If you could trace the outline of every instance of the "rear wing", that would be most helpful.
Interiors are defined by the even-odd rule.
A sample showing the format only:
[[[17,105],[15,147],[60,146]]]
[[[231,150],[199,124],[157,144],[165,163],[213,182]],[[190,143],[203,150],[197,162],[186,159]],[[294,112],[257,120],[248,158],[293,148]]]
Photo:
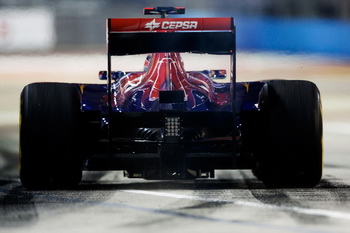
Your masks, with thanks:
[[[141,18],[119,19],[113,19],[109,18],[107,21],[107,47],[109,56],[120,55],[126,55],[163,52],[187,52],[200,53],[223,54],[233,54],[235,51],[235,30],[233,18],[227,17],[223,18]]]
[[[235,75],[235,59],[236,45],[235,28],[233,18],[228,17],[222,18],[140,18],[118,19],[111,18],[107,19],[107,40],[108,66],[107,77],[108,109],[109,115],[112,111],[112,74],[111,70],[112,56],[117,56],[150,53],[173,52],[185,52],[198,53],[221,54],[230,55],[232,69],[230,73],[231,83],[231,90],[233,98],[235,98],[234,93]],[[164,14],[171,13],[166,8]],[[153,14],[152,9],[148,12]],[[156,8],[156,13],[160,10]]]

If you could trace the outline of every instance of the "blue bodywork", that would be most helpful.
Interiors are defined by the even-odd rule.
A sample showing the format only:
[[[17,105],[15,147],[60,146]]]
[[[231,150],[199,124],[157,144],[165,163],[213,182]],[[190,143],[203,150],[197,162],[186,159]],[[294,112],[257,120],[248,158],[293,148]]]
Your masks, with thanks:
[[[260,91],[265,82],[237,82],[235,88],[235,103],[236,113],[238,114],[242,111],[257,111],[259,110],[257,106]],[[98,111],[102,113],[108,113],[107,88],[107,84],[80,84],[81,89],[82,93],[82,109],[84,112],[89,111]],[[140,93],[136,93],[133,99],[137,101],[132,104],[133,108],[129,108],[131,112],[141,112],[146,111],[140,107],[140,104]],[[206,100],[207,102],[204,107],[190,110],[193,111],[216,111],[218,108],[210,104],[208,100]],[[203,99],[203,95],[196,93],[195,96],[199,99]],[[112,110],[119,113],[120,109],[114,108],[113,107]],[[228,109],[226,109],[219,109],[224,111]],[[158,104],[158,101],[153,104]],[[138,103],[139,105],[135,104]]]

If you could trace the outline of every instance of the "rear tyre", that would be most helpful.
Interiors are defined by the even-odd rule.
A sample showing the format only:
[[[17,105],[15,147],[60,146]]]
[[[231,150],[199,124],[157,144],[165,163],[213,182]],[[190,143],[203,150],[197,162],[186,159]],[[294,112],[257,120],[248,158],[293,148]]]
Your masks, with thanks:
[[[259,105],[262,117],[259,148],[256,153],[257,157],[257,167],[254,172],[258,178],[262,180],[267,186],[286,186],[311,187],[317,185],[321,179],[323,166],[323,133],[322,124],[321,101],[319,91],[314,83],[306,81],[273,80],[266,83],[261,90],[259,98]]]
[[[81,137],[80,133],[81,97],[79,86],[74,84],[56,83],[34,83],[26,86],[21,93],[21,113],[20,136],[20,179],[25,188],[31,189],[71,188],[76,186],[80,183],[82,176],[82,161],[79,149]]]

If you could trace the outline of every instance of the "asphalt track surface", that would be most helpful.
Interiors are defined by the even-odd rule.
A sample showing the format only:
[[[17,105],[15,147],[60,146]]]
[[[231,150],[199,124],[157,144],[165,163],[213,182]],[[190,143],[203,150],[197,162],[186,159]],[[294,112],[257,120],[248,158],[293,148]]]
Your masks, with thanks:
[[[0,206],[0,232],[164,232],[328,232],[350,232],[350,97],[350,64],[326,58],[310,56],[292,56],[273,54],[238,54],[237,73],[239,80],[259,80],[275,78],[290,79],[306,79],[317,83],[322,95],[324,118],[325,166],[321,183],[314,188],[268,189],[252,175],[249,170],[226,171],[217,171],[215,179],[201,179],[193,181],[147,181],[140,179],[128,179],[123,177],[121,172],[85,172],[81,186],[75,190],[49,191],[26,191],[18,180],[18,113],[19,93],[25,84],[38,81],[97,82],[97,70],[105,68],[105,56],[101,54],[51,54],[47,55],[0,57]]]

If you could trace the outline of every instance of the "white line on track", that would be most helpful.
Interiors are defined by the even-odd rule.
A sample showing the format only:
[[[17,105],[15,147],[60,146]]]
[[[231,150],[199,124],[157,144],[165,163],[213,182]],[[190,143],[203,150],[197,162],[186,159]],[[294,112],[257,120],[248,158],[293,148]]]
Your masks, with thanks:
[[[350,213],[332,211],[328,210],[316,209],[287,206],[275,205],[243,201],[234,201],[217,199],[207,198],[185,195],[169,193],[149,191],[137,190],[119,190],[123,192],[137,194],[150,195],[155,196],[172,198],[179,199],[184,199],[196,201],[213,202],[231,204],[242,206],[260,208],[264,208],[293,212],[295,213],[316,216],[321,216],[333,218],[343,219],[350,220]]]
[[[324,128],[326,133],[334,133],[339,134],[350,135],[350,123],[334,122],[324,123]]]
[[[15,182],[20,182],[20,179],[18,178],[0,177],[0,180],[4,181]]]

